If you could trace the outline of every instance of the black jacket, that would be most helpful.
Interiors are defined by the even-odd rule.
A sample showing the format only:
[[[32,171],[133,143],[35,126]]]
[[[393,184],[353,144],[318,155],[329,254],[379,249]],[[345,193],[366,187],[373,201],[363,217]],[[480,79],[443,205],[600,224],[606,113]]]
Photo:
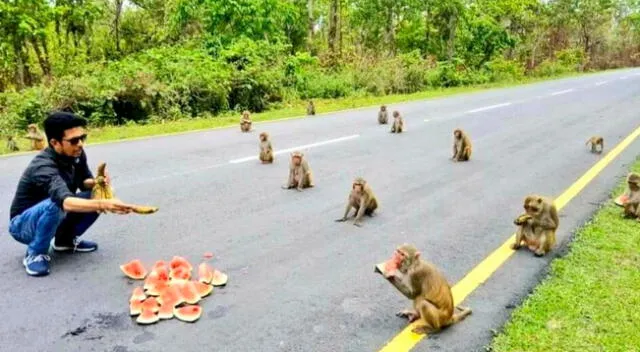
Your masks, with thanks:
[[[85,151],[79,158],[71,158],[57,153],[50,147],[48,147],[35,156],[21,176],[10,210],[11,219],[31,207],[44,200],[49,198],[61,208],[65,198],[73,196],[78,189],[86,192],[83,182],[93,176],[88,166]]]

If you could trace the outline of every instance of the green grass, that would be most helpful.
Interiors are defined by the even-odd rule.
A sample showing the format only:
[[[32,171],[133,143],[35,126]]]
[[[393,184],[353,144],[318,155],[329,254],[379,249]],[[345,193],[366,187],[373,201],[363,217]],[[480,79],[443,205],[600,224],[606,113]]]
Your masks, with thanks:
[[[130,124],[122,126],[110,126],[99,128],[95,127],[91,128],[88,143],[98,143],[145,137],[170,133],[174,133],[232,126],[239,126],[240,113],[227,113],[213,117],[202,117],[143,124]],[[574,72],[553,77],[529,78],[516,82],[503,82],[474,86],[458,87],[424,91],[416,93],[381,96],[351,97],[340,99],[313,99],[318,114],[362,107],[372,106],[441,97],[492,89],[514,86],[596,73],[605,71],[578,73]],[[303,118],[306,113],[306,102],[302,101],[289,104],[282,108],[253,114],[251,119],[255,122],[298,117]],[[21,152],[29,151],[29,141],[20,137],[17,142]],[[4,142],[0,146],[0,155],[10,154]]]
[[[518,351],[534,352],[539,351],[573,351],[588,352],[592,351],[621,352],[640,351],[640,222],[622,217],[622,208],[615,205],[611,199],[600,209],[591,221],[578,231],[567,255],[552,262],[550,274],[513,313],[503,332],[494,339],[491,350],[495,352]],[[618,196],[624,189],[623,182],[611,194]],[[633,167],[633,171],[640,172],[640,158]]]

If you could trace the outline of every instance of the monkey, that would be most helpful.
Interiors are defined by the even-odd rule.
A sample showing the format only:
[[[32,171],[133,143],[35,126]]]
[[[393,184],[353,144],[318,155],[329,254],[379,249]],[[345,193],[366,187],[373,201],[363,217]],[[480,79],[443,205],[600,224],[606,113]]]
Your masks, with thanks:
[[[244,132],[249,132],[251,129],[252,122],[250,118],[250,114],[249,111],[244,110],[246,111],[243,111],[240,123],[241,131]]]
[[[602,136],[593,136],[587,140],[585,144],[586,145],[592,144],[591,145],[591,152],[593,153],[597,153],[599,154],[603,152],[604,145],[604,141]],[[596,148],[596,146],[599,146],[599,149]]]
[[[454,130],[454,134],[453,153],[452,160],[457,162],[458,161],[469,161],[472,151],[472,147],[471,140],[465,132],[458,128]]]
[[[388,113],[386,105],[382,105],[378,113],[378,120],[379,124],[387,124],[388,122]]]
[[[535,195],[529,195],[525,198],[523,206],[526,211],[514,220],[514,224],[518,226],[515,242],[512,246],[512,249],[517,250],[521,247],[523,240],[530,250],[534,252],[535,256],[540,257],[548,253],[555,244],[556,240],[556,231],[559,225],[559,219],[557,209],[552,200],[546,197]]]
[[[314,104],[312,100],[310,100],[308,101],[307,110],[307,115],[315,115],[316,113]]]
[[[393,114],[394,120],[391,127],[391,133],[402,133],[404,130],[404,121],[403,119],[398,111],[394,111]]]
[[[259,136],[260,141],[259,146],[260,153],[259,154],[259,158],[263,164],[269,163],[273,163],[274,159],[273,148],[267,132],[261,132]]]
[[[314,187],[313,173],[303,153],[299,151],[295,151],[291,153],[289,169],[289,177],[286,185],[282,186],[283,189],[287,189],[296,188],[297,191],[301,191],[304,188]]]
[[[459,322],[472,313],[471,308],[459,306],[454,307],[454,302],[451,288],[446,279],[433,264],[422,259],[421,254],[414,245],[404,244],[396,248],[393,260],[398,267],[391,272],[387,278],[403,295],[413,301],[413,309],[400,311],[395,316],[406,318],[411,322],[419,320],[422,324],[411,331],[417,334],[433,333]]]
[[[6,147],[10,152],[14,152],[19,151],[19,149],[16,142],[13,137],[14,136],[7,136],[7,140]]]
[[[31,140],[31,146],[32,150],[43,150],[45,147],[45,138],[44,136],[36,124],[29,124],[27,128],[28,135],[24,137]]]
[[[640,223],[640,174],[631,172],[627,175],[628,195],[628,199],[624,201],[623,206],[624,212],[624,216],[630,218],[636,218]]]
[[[361,177],[356,177],[352,184],[352,188],[348,197],[343,217],[334,221],[339,222],[343,222],[347,220],[347,216],[352,207],[355,208],[356,213],[355,216],[354,225],[360,227],[362,226],[361,220],[363,215],[366,215],[372,217],[374,212],[378,206],[378,201],[370,186],[365,179]]]

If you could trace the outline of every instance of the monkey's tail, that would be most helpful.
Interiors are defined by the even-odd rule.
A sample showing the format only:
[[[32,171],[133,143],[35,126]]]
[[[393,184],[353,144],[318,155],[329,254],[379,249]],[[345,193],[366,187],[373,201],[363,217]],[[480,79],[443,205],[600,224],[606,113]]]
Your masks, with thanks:
[[[472,314],[472,310],[470,308],[461,306],[456,306],[458,307],[455,307],[453,316],[452,316],[450,324],[454,324],[459,322],[464,319],[469,315]],[[455,312],[455,309],[459,309],[461,311],[459,312]]]

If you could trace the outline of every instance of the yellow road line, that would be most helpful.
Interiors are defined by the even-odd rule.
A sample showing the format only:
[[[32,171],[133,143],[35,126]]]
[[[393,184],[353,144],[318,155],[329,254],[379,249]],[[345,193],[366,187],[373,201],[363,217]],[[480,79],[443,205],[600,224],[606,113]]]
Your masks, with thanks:
[[[460,304],[467,296],[487,280],[511,255],[515,253],[510,247],[515,239],[515,234],[513,234],[507,240],[474,268],[462,279],[452,287],[453,298],[456,305]],[[585,188],[587,184],[591,181],[640,135],[640,126],[601,159],[559,196],[554,200],[559,211],[563,208],[580,192]],[[427,335],[414,334],[411,330],[420,323],[414,322],[405,328],[382,348],[380,352],[392,352],[409,351]]]

